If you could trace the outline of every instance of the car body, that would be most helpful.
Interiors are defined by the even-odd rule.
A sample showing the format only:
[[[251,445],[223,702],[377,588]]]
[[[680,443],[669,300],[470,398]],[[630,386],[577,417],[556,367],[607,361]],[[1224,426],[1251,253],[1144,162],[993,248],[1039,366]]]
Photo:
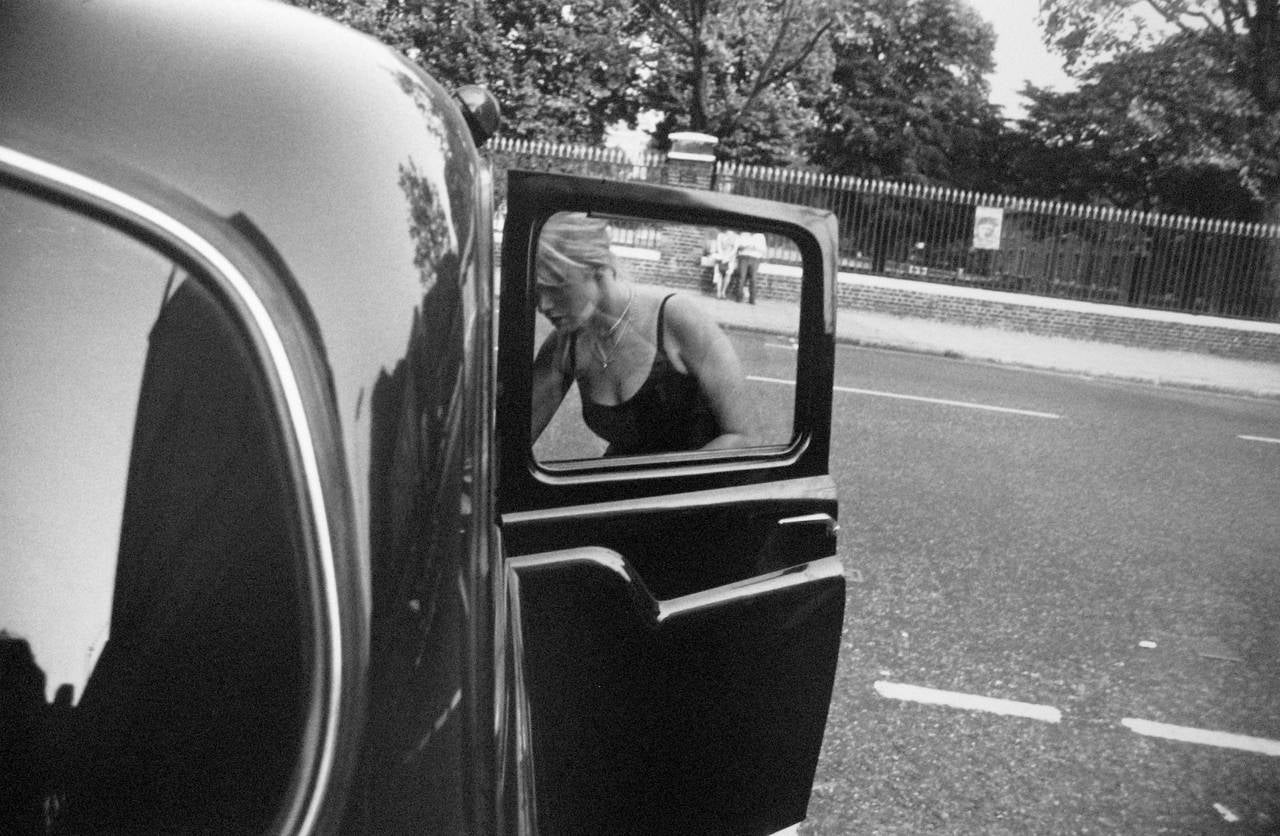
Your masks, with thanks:
[[[803,818],[833,683],[845,589],[835,547],[836,498],[827,470],[834,322],[834,224],[826,213],[707,193],[513,172],[508,190],[500,286],[493,277],[492,178],[474,135],[474,110],[397,53],[332,22],[279,3],[3,2],[0,6],[0,288],[4,302],[4,592],[0,596],[5,702],[5,832],[775,832]],[[793,235],[805,261],[793,437],[786,445],[731,455],[669,456],[556,470],[530,456],[528,347],[532,344],[531,243],[545,216],[562,208],[755,227]]]

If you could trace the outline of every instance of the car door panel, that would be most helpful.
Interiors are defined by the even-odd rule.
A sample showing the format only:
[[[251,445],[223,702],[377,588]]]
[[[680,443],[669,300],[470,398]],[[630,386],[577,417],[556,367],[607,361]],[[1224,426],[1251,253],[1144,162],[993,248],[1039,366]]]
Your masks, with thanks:
[[[545,833],[773,833],[803,819],[822,741],[839,648],[845,596],[844,574],[836,550],[837,497],[828,466],[834,323],[834,226],[826,212],[714,193],[509,171],[499,325],[498,496],[513,667],[509,679],[526,761],[517,765],[536,807],[536,830]],[[735,450],[541,462],[532,454],[529,364],[534,341],[533,258],[540,223],[557,211],[634,215],[663,222],[758,228],[790,236],[802,258],[800,293],[791,303],[798,319],[793,431],[789,443]]]
[[[504,516],[505,547],[509,555],[522,555],[577,546],[593,546],[610,549],[625,557],[653,594],[664,600],[739,581],[835,553],[834,531],[826,524],[783,523],[815,516],[832,520],[836,512],[834,488],[828,479],[817,477],[757,486],[721,489]]]
[[[844,585],[838,558],[832,557],[662,602],[654,598],[622,556],[607,549],[582,548],[516,558],[509,562],[509,583],[520,601],[518,627],[523,637],[521,663],[526,671],[541,833],[771,833],[803,818],[826,716],[795,708],[829,699],[843,609]]]

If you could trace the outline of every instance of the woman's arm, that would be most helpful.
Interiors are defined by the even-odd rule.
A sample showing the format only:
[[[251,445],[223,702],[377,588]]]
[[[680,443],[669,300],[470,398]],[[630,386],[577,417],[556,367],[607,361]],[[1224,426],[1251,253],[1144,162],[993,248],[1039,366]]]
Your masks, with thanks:
[[[674,295],[666,305],[666,341],[668,356],[677,370],[695,377],[721,429],[721,435],[705,445],[704,449],[718,449],[749,446],[760,443],[758,424],[754,408],[746,393],[746,384],[740,362],[727,335],[691,301]]]
[[[565,368],[567,361],[558,333],[552,332],[544,341],[537,352],[532,368],[532,392],[531,443],[537,441],[557,411],[573,381],[573,370]],[[569,335],[566,340],[573,339],[573,335]]]

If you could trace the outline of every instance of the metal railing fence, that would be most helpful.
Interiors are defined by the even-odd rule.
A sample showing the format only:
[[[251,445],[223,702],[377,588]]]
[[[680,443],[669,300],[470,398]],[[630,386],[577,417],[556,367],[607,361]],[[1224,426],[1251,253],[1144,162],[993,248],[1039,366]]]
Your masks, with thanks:
[[[732,163],[719,163],[702,177],[701,187],[828,209],[839,218],[842,267],[872,274],[1132,306],[1280,322],[1280,225],[1216,220],[1034,199]],[[494,162],[499,207],[505,194],[505,169],[517,167],[578,174],[609,179],[690,185],[687,166],[672,166],[661,153],[647,152],[634,158],[617,149],[497,139],[488,151]],[[975,248],[975,217],[994,214],[1001,218],[997,249]]]

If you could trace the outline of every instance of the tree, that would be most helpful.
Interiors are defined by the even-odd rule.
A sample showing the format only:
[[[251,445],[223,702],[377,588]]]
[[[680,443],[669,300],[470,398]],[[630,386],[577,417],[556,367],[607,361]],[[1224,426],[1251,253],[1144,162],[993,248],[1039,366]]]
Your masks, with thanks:
[[[798,162],[804,134],[814,119],[808,102],[829,76],[831,66],[828,34],[835,24],[837,10],[831,0],[754,0],[748,3],[719,0],[636,0],[638,13],[633,34],[645,47],[646,66],[642,108],[662,111],[665,115],[656,132],[660,144],[672,130],[695,130],[717,136],[722,156],[744,162],[767,164]]]
[[[446,85],[483,84],[494,93],[503,111],[502,133],[507,136],[558,141],[600,142],[607,127],[619,119],[634,121],[638,101],[636,91],[640,68],[639,45],[618,34],[634,28],[631,5],[610,0],[575,0],[571,3],[542,0],[293,0],[368,33],[410,56]]]
[[[389,46],[404,51],[411,47],[410,32],[412,21],[412,8],[398,0],[288,0],[293,5],[306,8],[357,30],[374,36]]]
[[[812,160],[832,172],[875,178],[890,178],[912,182],[981,187],[991,176],[980,163],[982,149],[999,131],[998,109],[988,103],[989,89],[984,77],[993,68],[994,30],[962,0],[870,0],[848,13],[833,36],[835,67],[829,92],[816,106],[819,123],[812,137]]]
[[[1240,88],[1248,91],[1264,110],[1275,111],[1280,103],[1280,0],[1095,0],[1085,3],[1074,0],[1046,0],[1041,5],[1047,40],[1067,58],[1069,68],[1085,66],[1099,59],[1145,49],[1163,38],[1161,29],[1176,36],[1194,36],[1201,45],[1214,53],[1217,61],[1230,68]]]
[[[1175,36],[1144,52],[1133,52],[1094,65],[1081,74],[1083,83],[1075,91],[1056,93],[1031,87],[1024,92],[1032,103],[1020,125],[1017,150],[1009,156],[1010,173],[1021,193],[1080,202],[1103,203],[1124,207],[1246,220],[1256,218],[1260,207],[1237,175],[1239,160],[1251,153],[1239,145],[1243,131],[1241,94],[1212,53],[1199,49],[1193,36]]]
[[[806,99],[830,76],[829,48],[825,35],[833,23],[832,0],[669,0],[451,0],[292,0],[371,34],[413,57],[446,84],[481,83],[493,90],[503,108],[503,132],[510,136],[584,142],[600,142],[607,127],[620,120],[634,126],[639,112],[652,109],[666,114],[657,131],[660,144],[671,130],[688,129],[716,134],[727,157],[760,164],[794,161],[813,118]]]
[[[1230,172],[1274,218],[1280,199],[1280,0],[1091,0],[1047,0],[1041,6],[1048,42],[1066,57],[1069,69],[1083,78],[1103,82],[1103,75],[1139,70],[1144,84],[1129,84],[1134,97],[1128,111],[1129,122],[1159,146],[1165,162],[1192,170]]]

